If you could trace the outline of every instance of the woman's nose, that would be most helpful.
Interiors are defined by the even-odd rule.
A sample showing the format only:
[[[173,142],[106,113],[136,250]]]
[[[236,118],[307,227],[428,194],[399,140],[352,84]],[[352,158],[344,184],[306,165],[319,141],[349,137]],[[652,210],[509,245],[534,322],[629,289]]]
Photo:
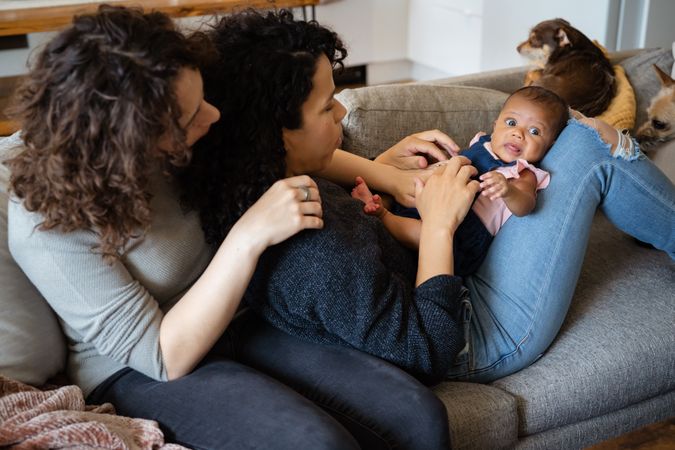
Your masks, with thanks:
[[[205,105],[204,106],[207,110],[207,114],[205,114],[207,124],[210,125],[214,123],[219,120],[220,116],[220,111],[213,105],[205,101],[204,100]]]
[[[340,102],[336,100],[335,111],[335,120],[336,122],[340,122],[345,116],[347,111],[343,104]]]

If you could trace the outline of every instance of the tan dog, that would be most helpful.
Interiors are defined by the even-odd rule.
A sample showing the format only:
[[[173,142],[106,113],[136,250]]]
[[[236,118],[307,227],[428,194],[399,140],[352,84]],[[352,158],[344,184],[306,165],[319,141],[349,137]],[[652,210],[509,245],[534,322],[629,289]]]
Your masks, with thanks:
[[[647,110],[648,120],[637,129],[636,138],[640,143],[643,149],[647,149],[660,142],[666,141],[675,137],[675,81],[657,66],[653,65],[662,85],[660,91],[653,97]]]
[[[559,95],[574,109],[592,118],[605,111],[615,94],[616,86],[614,71],[610,63],[601,50],[582,33],[562,18],[541,22],[531,29],[529,38],[516,47],[518,52],[532,61],[540,69],[529,71],[524,85],[534,84],[551,90]]]

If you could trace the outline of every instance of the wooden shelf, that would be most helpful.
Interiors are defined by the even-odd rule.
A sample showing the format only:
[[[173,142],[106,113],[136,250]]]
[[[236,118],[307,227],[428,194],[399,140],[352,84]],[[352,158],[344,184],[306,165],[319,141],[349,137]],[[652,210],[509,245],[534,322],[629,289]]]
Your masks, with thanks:
[[[142,1],[110,0],[103,2],[92,2],[28,0],[20,1],[13,1],[0,3],[0,36],[23,34],[56,30],[63,27],[71,22],[74,15],[94,12],[101,3],[124,6],[142,6],[146,11],[155,10],[164,12],[173,17],[184,17],[206,15],[230,12],[251,7],[263,9],[301,7],[318,5],[320,0],[213,0],[209,1],[201,0],[146,0]]]

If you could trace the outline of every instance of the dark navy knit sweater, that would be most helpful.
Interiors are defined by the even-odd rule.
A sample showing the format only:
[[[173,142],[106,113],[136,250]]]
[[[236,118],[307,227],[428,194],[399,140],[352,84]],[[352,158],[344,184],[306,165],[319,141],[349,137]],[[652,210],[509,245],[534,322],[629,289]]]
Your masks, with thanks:
[[[442,378],[464,345],[460,316],[461,300],[468,298],[468,291],[462,286],[460,277],[442,275],[432,278],[415,289],[416,253],[404,248],[388,233],[379,220],[362,213],[362,202],[353,199],[340,187],[324,180],[316,180],[321,193],[324,223],[323,230],[306,230],[282,243],[268,249],[262,256],[245,297],[247,304],[274,326],[290,334],[315,342],[350,346],[392,362],[414,374]]]

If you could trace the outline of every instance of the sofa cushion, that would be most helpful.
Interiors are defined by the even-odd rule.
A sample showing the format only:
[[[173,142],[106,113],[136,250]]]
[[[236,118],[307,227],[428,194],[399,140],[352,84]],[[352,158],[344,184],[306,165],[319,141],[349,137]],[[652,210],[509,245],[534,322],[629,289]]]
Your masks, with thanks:
[[[675,307],[672,296],[672,289],[675,278],[675,265],[664,252],[639,246],[636,242],[613,227],[604,216],[598,214],[595,219],[586,257],[570,311],[558,336],[543,358],[520,372],[496,381],[492,384],[518,397],[519,434],[523,436],[585,420],[627,407],[675,389],[675,334],[673,330]]]
[[[661,85],[652,65],[656,64],[667,73],[670,73],[673,63],[673,54],[671,48],[663,49],[659,48],[644,51],[637,54],[622,61],[620,64],[624,68],[636,95],[637,111],[635,125],[636,129],[648,119],[646,111],[652,98],[660,89]]]
[[[517,413],[516,398],[503,390],[487,385],[462,382],[445,382],[435,386],[433,390],[446,406],[450,426],[451,448],[458,450],[465,449],[512,448],[517,441],[518,420]]]
[[[504,92],[481,88],[461,86],[410,85],[388,85],[344,90],[337,95],[338,100],[344,104],[348,111],[343,121],[344,137],[343,148],[366,157],[373,157],[390,147],[406,136],[421,131],[436,128],[448,134],[462,147],[466,147],[477,131],[490,132],[494,121],[507,97]]]
[[[0,363],[0,373],[25,383],[36,385],[44,384],[49,379],[65,367],[66,348],[65,339],[55,315],[46,302],[16,264],[10,254],[7,243],[7,207],[8,203],[7,184],[9,174],[5,166],[0,163],[0,287]],[[5,160],[20,141],[17,134],[7,138],[0,138],[0,162]]]

